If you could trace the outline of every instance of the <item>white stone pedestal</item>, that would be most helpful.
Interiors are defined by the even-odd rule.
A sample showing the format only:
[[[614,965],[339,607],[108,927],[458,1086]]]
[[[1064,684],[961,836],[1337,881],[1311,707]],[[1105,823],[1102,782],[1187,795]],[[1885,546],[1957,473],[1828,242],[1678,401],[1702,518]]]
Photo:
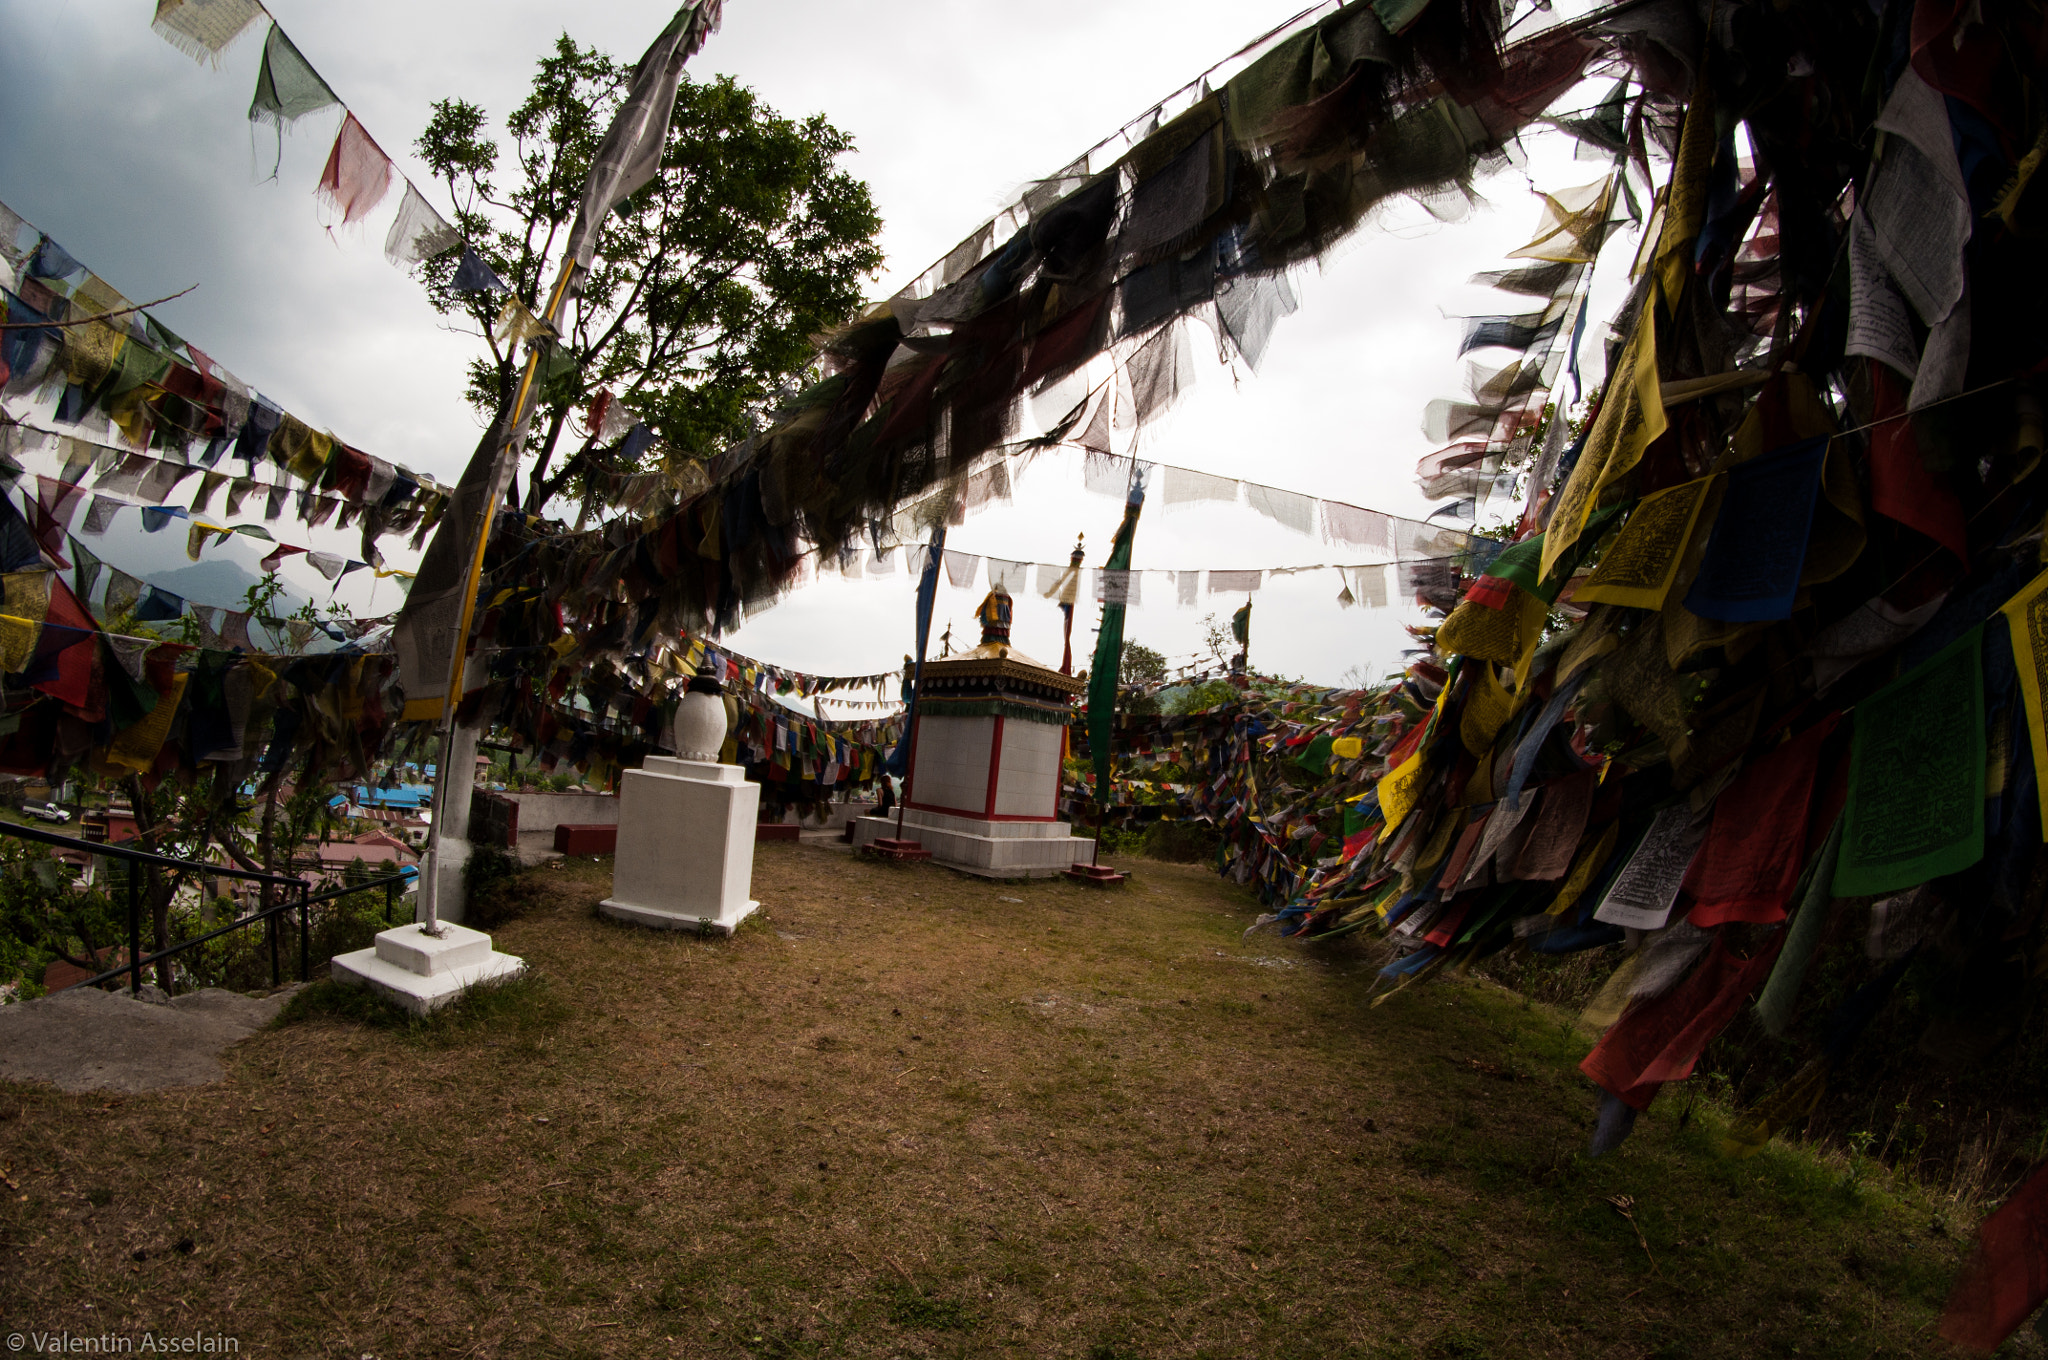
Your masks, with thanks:
[[[943,866],[981,877],[1008,879],[1055,877],[1092,856],[1092,839],[1072,836],[1070,823],[1033,820],[999,821],[948,815],[912,808],[903,814],[904,838],[919,842]],[[853,842],[857,848],[896,835],[896,816],[864,816],[853,821]]]
[[[416,925],[403,925],[379,933],[372,948],[337,956],[330,962],[330,975],[336,982],[370,988],[415,1015],[423,1015],[456,999],[463,990],[477,983],[512,977],[523,971],[523,960],[493,950],[490,935],[457,925],[444,924],[441,937],[428,936]]]
[[[728,935],[760,905],[749,897],[760,792],[739,766],[649,756],[641,769],[626,772],[622,778],[613,894],[598,905],[604,915],[648,926]]]

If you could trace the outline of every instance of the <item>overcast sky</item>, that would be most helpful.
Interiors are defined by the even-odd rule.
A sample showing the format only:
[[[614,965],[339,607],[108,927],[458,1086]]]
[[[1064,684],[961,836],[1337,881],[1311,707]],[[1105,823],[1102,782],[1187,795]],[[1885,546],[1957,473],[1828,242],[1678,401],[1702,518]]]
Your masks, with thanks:
[[[339,114],[303,119],[270,180],[272,149],[245,119],[262,42],[255,28],[214,69],[192,62],[150,32],[151,0],[0,1],[8,40],[0,52],[0,198],[137,301],[199,285],[159,313],[167,324],[295,414],[381,456],[452,480],[475,442],[478,424],[459,396],[473,339],[444,331],[415,283],[386,263],[380,247],[397,194],[360,228],[327,232],[312,196]],[[787,115],[821,112],[857,139],[848,167],[870,183],[883,220],[887,263],[871,294],[893,293],[1006,204],[1025,181],[1047,174],[1300,7],[1300,0],[1051,0],[1028,6],[918,0],[727,0],[724,26],[692,63],[695,74],[731,73]],[[1587,183],[1602,173],[1557,137],[1529,139],[1527,164],[1483,183],[1484,204],[1454,226],[1399,209],[1294,283],[1302,309],[1282,324],[1256,377],[1207,363],[1184,402],[1142,437],[1141,456],[1410,515],[1428,511],[1412,483],[1424,403],[1462,392],[1456,313],[1518,306],[1463,282],[1527,240],[1541,206],[1529,190]],[[663,0],[567,6],[530,0],[353,1],[270,0],[273,13],[358,118],[446,213],[410,148],[436,98],[462,95],[501,117],[523,94],[537,58],[561,31],[632,60],[673,13]],[[870,581],[823,580],[750,621],[730,642],[750,655],[820,673],[861,674],[891,667],[911,645],[911,583],[903,573]],[[1375,677],[1399,663],[1404,612],[1339,609],[1335,574],[1285,578],[1259,594],[1252,657],[1259,668],[1334,685],[1354,666]],[[1082,493],[1079,455],[1046,457],[1021,482],[1017,499],[954,530],[951,547],[1018,560],[1062,561],[1081,531],[1097,564],[1121,513],[1115,501]],[[1241,507],[1146,515],[1138,532],[1136,565],[1171,569],[1273,567],[1346,560],[1345,551],[1293,535]],[[1177,657],[1197,651],[1204,612],[1228,613],[1242,598],[1205,597],[1195,610],[1176,609],[1165,578],[1150,578],[1128,634]],[[181,534],[107,543],[106,558],[139,574],[184,562]],[[1057,662],[1058,610],[1036,597],[1018,600],[1017,644]],[[939,615],[966,635],[979,586],[941,592]],[[302,591],[327,597],[316,576],[288,567]],[[380,613],[396,600],[388,582],[373,602]]]

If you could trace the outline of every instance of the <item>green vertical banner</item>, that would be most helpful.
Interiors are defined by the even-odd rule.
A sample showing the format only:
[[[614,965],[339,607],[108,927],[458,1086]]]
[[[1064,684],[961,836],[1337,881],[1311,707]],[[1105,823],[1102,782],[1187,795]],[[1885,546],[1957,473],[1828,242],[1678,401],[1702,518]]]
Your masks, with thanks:
[[[1129,575],[1135,529],[1145,499],[1142,478],[1133,479],[1123,519],[1117,531],[1102,574],[1100,593],[1103,603],[1098,639],[1089,675],[1088,698],[1088,733],[1095,773],[1095,791],[1098,808],[1105,808],[1112,760],[1111,748],[1127,602],[1130,596]]]

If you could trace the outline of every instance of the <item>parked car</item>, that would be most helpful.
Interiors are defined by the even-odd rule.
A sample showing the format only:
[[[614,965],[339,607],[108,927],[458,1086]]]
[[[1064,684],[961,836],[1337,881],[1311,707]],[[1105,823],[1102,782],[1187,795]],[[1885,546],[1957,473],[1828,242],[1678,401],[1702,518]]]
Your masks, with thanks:
[[[34,804],[25,804],[23,810],[26,815],[47,823],[63,824],[69,822],[71,815],[69,811],[53,804],[38,805]]]

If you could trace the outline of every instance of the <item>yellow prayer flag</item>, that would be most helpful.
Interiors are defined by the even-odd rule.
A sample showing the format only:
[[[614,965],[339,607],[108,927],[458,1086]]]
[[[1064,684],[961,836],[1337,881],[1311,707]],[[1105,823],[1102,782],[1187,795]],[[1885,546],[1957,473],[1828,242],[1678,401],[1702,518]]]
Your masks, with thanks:
[[[1490,752],[1499,730],[1508,720],[1513,710],[1513,698],[1499,681],[1493,665],[1476,666],[1460,721],[1460,737],[1467,751],[1476,757],[1484,757]]]
[[[1539,596],[1513,585],[1508,602],[1498,610],[1474,600],[1461,601],[1437,632],[1437,644],[1445,653],[1514,666],[1540,634],[1548,613],[1548,606]]]
[[[1363,754],[1363,740],[1357,737],[1341,737],[1333,740],[1332,747],[1332,756],[1341,759],[1357,759]]]
[[[161,697],[151,712],[138,722],[118,733],[106,749],[106,762],[137,773],[146,773],[154,764],[168,735],[173,718],[178,709],[190,677],[187,673],[174,674],[170,695]]]
[[[1652,287],[1636,320],[1634,331],[1620,355],[1578,461],[1561,492],[1544,540],[1540,577],[1547,579],[1565,550],[1576,543],[1603,490],[1635,468],[1646,448],[1668,427],[1659,384],[1656,332],[1657,290]]]
[[[1665,220],[1657,248],[1656,277],[1665,299],[1674,305],[1691,271],[1695,239],[1705,220],[1707,204],[1707,180],[1718,138],[1711,83],[1703,77],[1697,82],[1695,96],[1688,107],[1666,197]]]
[[[1655,492],[1639,503],[1589,579],[1573,593],[1574,604],[1607,603],[1652,610],[1662,609],[1716,479],[1712,475]]]
[[[2043,572],[2000,608],[2010,627],[2012,647],[2020,679],[2036,770],[2048,769],[2048,716],[2044,716],[2043,695],[2048,689],[2048,571]],[[2041,800],[2044,841],[2048,841],[2048,797]]]
[[[33,657],[40,632],[40,624],[9,616],[0,615],[0,671],[10,674],[23,672]]]
[[[1589,887],[1597,873],[1605,865],[1618,837],[1619,823],[1610,823],[1598,838],[1582,849],[1563,885],[1546,911],[1546,915],[1559,916],[1571,907]]]
[[[1440,690],[1415,751],[1405,760],[1382,777],[1377,786],[1380,809],[1387,825],[1382,838],[1389,837],[1418,803],[1429,774],[1423,760],[1430,747],[1434,728],[1443,711],[1452,687],[1448,680]]]

